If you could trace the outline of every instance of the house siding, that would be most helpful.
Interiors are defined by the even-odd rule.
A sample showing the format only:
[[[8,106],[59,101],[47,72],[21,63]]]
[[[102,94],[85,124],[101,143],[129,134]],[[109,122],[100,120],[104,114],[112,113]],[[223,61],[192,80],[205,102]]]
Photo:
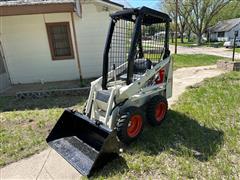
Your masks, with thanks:
[[[15,16],[2,17],[2,29],[3,43],[6,60],[8,67],[9,73],[13,84],[24,83],[44,82],[53,81],[57,81],[77,79],[79,77],[78,73],[75,59],[69,60],[53,61],[51,55],[48,40],[45,23],[54,22],[58,22],[67,21],[71,23],[70,13],[59,13],[55,14],[47,14]],[[72,33],[72,29],[71,27],[71,35]]]
[[[0,17],[1,25],[0,32],[1,30],[2,41],[10,78],[13,84],[24,83],[47,82],[79,79],[79,73],[77,65],[76,55],[72,25],[70,13],[52,13],[50,14],[24,15],[18,16],[12,16]],[[82,19],[74,13],[74,17],[78,47],[80,58],[82,74],[83,78],[97,77],[101,74],[102,64],[102,58],[109,21],[109,12],[103,11],[99,7],[92,4],[83,5]],[[45,23],[51,23],[53,22],[69,22],[70,24],[71,34],[73,42],[75,57],[74,59],[61,60],[53,61],[51,56]]]
[[[224,36],[228,37],[228,41],[229,40],[234,38],[234,36],[235,31],[238,31],[238,38],[240,38],[240,22],[238,25],[234,27],[231,31],[225,33],[227,34]]]
[[[212,41],[217,41],[217,37],[219,35],[216,33],[211,33],[210,37]]]
[[[231,31],[225,32],[224,37],[218,37],[218,33],[215,32],[211,33],[211,40],[216,41],[226,41],[230,40],[234,38],[234,35],[235,31],[238,31],[238,38],[240,38],[240,22],[239,24],[230,30]]]
[[[102,65],[104,48],[109,26],[110,20],[109,14],[112,12],[102,11],[97,6],[90,4],[86,4],[88,5],[83,5],[83,10],[81,19],[76,15],[74,15],[76,29],[77,39],[81,64],[81,68],[83,77],[86,78],[97,77],[101,75],[102,71]]]

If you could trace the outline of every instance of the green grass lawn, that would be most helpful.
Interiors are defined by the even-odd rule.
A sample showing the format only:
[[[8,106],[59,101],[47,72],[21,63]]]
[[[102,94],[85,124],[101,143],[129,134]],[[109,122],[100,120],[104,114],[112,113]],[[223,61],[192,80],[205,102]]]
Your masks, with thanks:
[[[184,67],[188,67],[203,66],[211,65],[216,64],[217,61],[223,59],[222,57],[210,55],[200,54],[193,54],[195,55],[189,54],[180,54],[176,55],[173,55],[174,61],[174,69],[176,69]]]
[[[120,158],[110,163],[93,176],[96,178],[101,179],[124,179],[128,178],[135,179],[141,178],[160,179],[210,179],[214,177],[216,179],[238,179],[240,170],[240,125],[239,121],[240,117],[240,72],[232,72],[215,78],[206,80],[201,85],[190,88],[180,97],[179,101],[169,112],[165,121],[161,127],[151,127],[146,124],[143,134],[135,143],[125,149]],[[0,98],[0,138],[2,145],[0,149],[0,166],[4,165],[35,153],[47,147],[45,140],[46,137],[65,107],[73,107],[80,110],[85,99],[78,97],[69,97],[49,98],[30,100],[16,100],[13,98]]]
[[[240,48],[236,48],[235,51],[238,53],[240,53]]]
[[[201,46],[211,47],[218,48],[223,47],[223,44],[225,43],[221,42],[204,42]]]
[[[185,37],[184,39],[184,43],[181,43],[181,39],[179,38],[177,39],[178,45],[178,46],[191,47],[197,47],[197,46],[196,42],[188,42],[188,41]],[[173,44],[171,40],[171,38],[169,44],[171,45],[175,45],[175,38]]]
[[[233,72],[222,76],[207,80],[199,87],[190,88],[181,96],[179,101],[169,112],[165,121],[161,127],[151,127],[147,126],[139,140],[126,149],[121,158],[107,165],[103,170],[98,172],[94,177],[101,179],[137,179],[141,178],[160,179],[238,179],[240,170],[240,125],[239,121],[240,117],[240,95],[239,91],[240,87],[240,73]]]
[[[27,99],[23,100],[17,100],[13,97],[0,97],[0,140],[1,144],[0,151],[0,167],[4,165],[18,160],[33,154],[42,150],[46,148],[47,144],[45,143],[45,139],[48,134],[59,117],[62,113],[64,108],[68,107],[72,107],[76,109],[80,109],[84,101],[83,97],[70,96],[65,97],[61,97],[36,99],[32,100]]]
[[[187,38],[184,38],[184,43],[181,43],[181,39],[179,38],[177,39],[178,45],[178,46],[189,47],[198,47],[197,42],[196,44],[196,40],[194,41],[188,42]],[[209,42],[211,43],[207,42],[203,42],[200,46],[213,47],[217,48],[222,47],[223,47],[223,42]],[[169,44],[171,45],[175,45],[175,38],[173,44],[171,40],[171,38]]]
[[[173,67],[174,65],[174,70],[179,69],[177,68],[189,67],[202,66],[215,65],[218,60],[222,60],[223,58],[223,57],[211,55],[201,54],[179,54],[175,55],[174,53],[173,58],[174,62]],[[147,58],[152,59],[156,59],[160,58],[160,55],[158,54],[145,54],[144,57]],[[226,60],[228,60],[227,58]]]

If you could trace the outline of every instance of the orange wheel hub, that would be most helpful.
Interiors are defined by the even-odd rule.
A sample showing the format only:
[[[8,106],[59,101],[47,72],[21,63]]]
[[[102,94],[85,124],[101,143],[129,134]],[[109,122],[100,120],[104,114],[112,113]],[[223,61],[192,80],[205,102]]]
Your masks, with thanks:
[[[165,103],[161,102],[158,104],[157,105],[155,109],[155,117],[158,122],[162,121],[166,113],[167,109],[167,107]]]
[[[132,138],[137,136],[140,132],[142,127],[143,119],[141,115],[133,115],[130,119],[130,121],[128,125],[127,132],[129,137],[133,137]]]

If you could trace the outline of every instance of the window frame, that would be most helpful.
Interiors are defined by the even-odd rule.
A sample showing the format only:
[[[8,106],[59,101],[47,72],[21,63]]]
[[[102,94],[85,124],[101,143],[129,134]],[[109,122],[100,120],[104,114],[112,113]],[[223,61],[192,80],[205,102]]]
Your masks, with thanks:
[[[51,55],[53,61],[58,60],[73,60],[74,58],[74,51],[73,47],[71,31],[70,27],[70,23],[68,22],[55,22],[53,23],[45,23],[47,32],[48,39]],[[50,29],[52,26],[56,26],[59,25],[65,25],[67,28],[67,35],[69,43],[71,55],[67,56],[55,56],[53,43],[52,39],[52,35],[50,31]]]
[[[220,38],[224,38],[225,36],[225,31],[220,31],[222,32],[218,32],[217,37]]]

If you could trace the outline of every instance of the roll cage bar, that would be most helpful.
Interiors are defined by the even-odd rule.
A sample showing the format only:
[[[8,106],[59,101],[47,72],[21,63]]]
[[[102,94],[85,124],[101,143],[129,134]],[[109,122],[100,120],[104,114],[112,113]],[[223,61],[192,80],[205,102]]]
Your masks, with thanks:
[[[138,43],[140,51],[142,49],[141,30],[141,25],[145,25],[148,26],[154,24],[160,23],[164,23],[166,24],[165,29],[165,39],[164,44],[165,52],[163,56],[164,59],[170,55],[169,44],[169,30],[171,19],[167,14],[157,11],[146,7],[142,7],[140,8],[136,8],[126,9],[122,11],[119,11],[115,13],[110,15],[111,19],[112,19],[110,25],[104,51],[103,59],[102,80],[102,89],[107,89],[108,70],[109,60],[108,54],[111,46],[112,36],[114,32],[114,28],[117,21],[121,19],[123,20],[135,22],[134,31],[133,30],[133,35],[131,38],[131,43],[130,48],[128,53],[128,57],[127,62],[128,60],[127,79],[127,84],[131,84],[132,83],[133,75],[134,59],[136,51],[136,46]],[[142,54],[143,57],[143,52],[139,53]]]

